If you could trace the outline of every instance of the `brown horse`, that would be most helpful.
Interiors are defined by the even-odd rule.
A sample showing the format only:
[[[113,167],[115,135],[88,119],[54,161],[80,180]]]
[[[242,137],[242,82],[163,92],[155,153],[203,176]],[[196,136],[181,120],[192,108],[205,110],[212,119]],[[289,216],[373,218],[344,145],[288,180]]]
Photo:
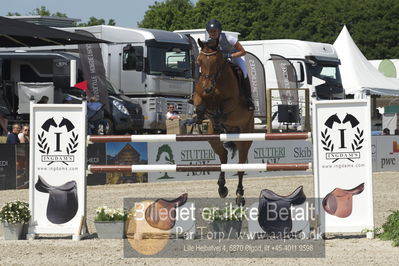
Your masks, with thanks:
[[[218,40],[213,40],[206,42],[201,42],[198,38],[198,43],[202,49],[196,61],[202,72],[196,85],[193,99],[196,110],[198,122],[201,122],[206,116],[211,122],[209,128],[210,134],[231,133],[251,133],[254,129],[254,116],[253,111],[249,111],[244,97],[239,94],[239,83],[230,64],[224,60],[223,54],[218,48]],[[225,147],[234,151],[238,148],[239,156],[239,163],[246,163],[249,149],[253,141],[223,143],[220,141],[208,141],[214,151],[219,157],[221,163],[226,165],[228,158],[228,152]],[[245,205],[244,192],[242,181],[244,172],[238,172],[239,180],[236,192],[236,201],[237,205]],[[218,181],[219,188],[218,191],[221,198],[227,197],[228,190],[225,184],[225,173],[221,171]]]

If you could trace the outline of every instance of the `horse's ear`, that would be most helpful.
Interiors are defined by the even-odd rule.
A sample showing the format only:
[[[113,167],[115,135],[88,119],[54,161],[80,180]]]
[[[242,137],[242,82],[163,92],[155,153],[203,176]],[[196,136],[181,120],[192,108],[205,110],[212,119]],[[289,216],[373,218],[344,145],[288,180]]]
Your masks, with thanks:
[[[197,41],[199,45],[201,48],[202,50],[204,46],[204,44],[198,37],[198,41]]]

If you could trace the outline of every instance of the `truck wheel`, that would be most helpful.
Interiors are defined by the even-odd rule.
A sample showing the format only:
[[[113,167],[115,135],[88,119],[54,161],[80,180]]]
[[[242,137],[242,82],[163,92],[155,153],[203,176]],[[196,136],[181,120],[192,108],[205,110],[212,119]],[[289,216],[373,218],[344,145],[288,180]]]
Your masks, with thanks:
[[[104,120],[106,123],[105,129],[104,131],[104,135],[110,135],[114,134],[114,126],[112,120],[111,120],[108,118],[104,118]]]

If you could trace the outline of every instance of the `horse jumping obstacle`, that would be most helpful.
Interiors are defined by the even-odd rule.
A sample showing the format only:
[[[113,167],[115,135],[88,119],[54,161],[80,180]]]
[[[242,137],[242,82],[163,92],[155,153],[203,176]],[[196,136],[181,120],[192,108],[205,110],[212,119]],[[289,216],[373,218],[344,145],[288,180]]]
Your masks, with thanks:
[[[278,163],[274,164],[260,163],[252,164],[220,164],[198,165],[161,164],[157,165],[88,165],[88,173],[113,172],[196,172],[202,171],[225,172],[248,171],[306,171],[312,169],[312,163]],[[163,142],[204,141],[220,140],[221,141],[248,141],[271,140],[311,140],[311,132],[301,132],[299,133],[261,133],[219,134],[197,135],[178,135],[174,134],[162,135],[125,135],[95,136],[87,136],[88,144],[96,143],[117,142]]]
[[[199,141],[252,141],[275,140],[306,140],[310,141],[311,137],[311,132],[301,132],[299,133],[240,133],[236,134],[232,133],[226,134],[216,134],[194,135],[180,135],[176,134],[158,135],[154,134],[150,135],[120,135],[98,136],[87,136],[87,143],[90,144],[95,143],[118,142],[162,142]]]
[[[256,163],[251,164],[219,164],[197,165],[162,164],[156,165],[88,165],[88,173],[113,172],[136,172],[134,173],[143,172],[198,172],[202,171],[225,172],[250,171],[287,171],[304,170],[308,170],[312,169],[312,163],[282,163],[276,164]]]

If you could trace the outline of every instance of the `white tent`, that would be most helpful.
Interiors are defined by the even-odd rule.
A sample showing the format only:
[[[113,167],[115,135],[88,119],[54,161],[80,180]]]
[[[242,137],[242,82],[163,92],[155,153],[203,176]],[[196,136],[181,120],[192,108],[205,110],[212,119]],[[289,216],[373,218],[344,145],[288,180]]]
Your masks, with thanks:
[[[366,91],[370,91],[370,94],[399,96],[399,79],[391,78],[386,77],[381,73],[369,62],[356,45],[350,35],[345,25],[333,45],[341,61],[340,70],[343,85],[346,94],[354,94],[356,98],[361,98],[365,95]]]

